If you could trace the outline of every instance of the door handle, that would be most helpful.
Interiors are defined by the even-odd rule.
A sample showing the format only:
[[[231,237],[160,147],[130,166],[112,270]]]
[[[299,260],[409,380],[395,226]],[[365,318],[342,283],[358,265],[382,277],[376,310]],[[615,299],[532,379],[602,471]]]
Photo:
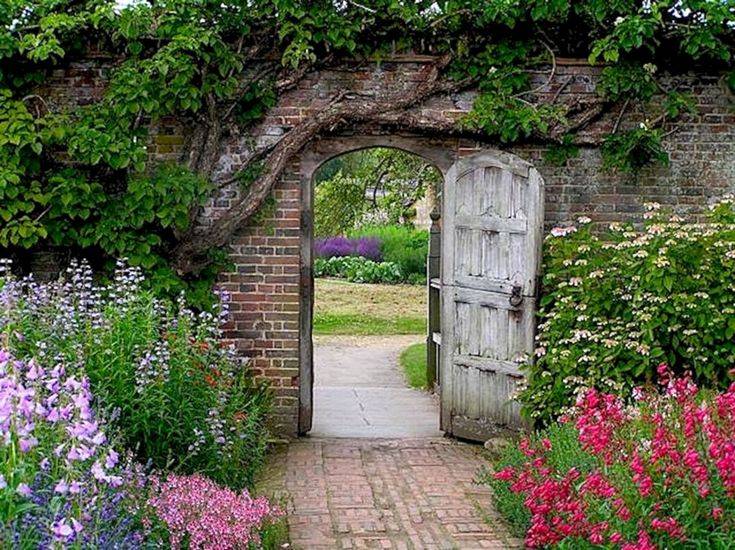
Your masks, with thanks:
[[[509,300],[510,305],[514,307],[520,306],[524,298],[522,294],[522,285],[513,285],[512,290]]]

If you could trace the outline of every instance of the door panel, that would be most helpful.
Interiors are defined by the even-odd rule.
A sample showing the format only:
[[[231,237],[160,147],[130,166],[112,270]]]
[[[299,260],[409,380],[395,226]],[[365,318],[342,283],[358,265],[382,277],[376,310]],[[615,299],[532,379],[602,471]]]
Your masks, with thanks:
[[[487,439],[500,427],[520,428],[519,404],[510,399],[522,378],[520,366],[532,356],[535,321],[536,296],[543,222],[543,185],[539,174],[528,164],[515,157],[499,152],[491,154],[485,153],[462,159],[448,172],[444,188],[442,241],[442,339],[441,424],[444,431],[455,436],[479,440]]]

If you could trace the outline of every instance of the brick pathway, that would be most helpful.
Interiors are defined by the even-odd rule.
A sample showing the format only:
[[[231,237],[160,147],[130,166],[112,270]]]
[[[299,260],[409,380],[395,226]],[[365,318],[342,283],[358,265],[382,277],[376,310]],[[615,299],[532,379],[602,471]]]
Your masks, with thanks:
[[[307,550],[376,548],[383,549],[440,549],[519,548],[522,542],[510,538],[492,508],[488,488],[472,482],[483,463],[479,447],[441,439],[385,440],[353,439],[312,439],[297,440],[275,456],[269,467],[272,472],[279,471],[281,499],[288,509],[290,533],[294,548]]]

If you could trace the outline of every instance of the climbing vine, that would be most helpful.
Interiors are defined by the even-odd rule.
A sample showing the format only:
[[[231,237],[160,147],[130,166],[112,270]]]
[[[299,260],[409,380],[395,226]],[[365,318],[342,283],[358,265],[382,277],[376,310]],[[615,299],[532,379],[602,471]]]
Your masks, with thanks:
[[[435,96],[473,88],[478,91],[472,111],[451,131],[508,143],[534,139],[551,145],[551,156],[563,161],[581,145],[600,145],[607,168],[632,172],[653,161],[667,161],[663,142],[682,116],[695,108],[689,96],[676,88],[674,74],[699,66],[722,72],[724,85],[735,86],[733,72],[735,5],[734,0],[526,0],[442,0],[247,0],[168,0],[116,2],[112,0],[5,0],[0,6],[0,247],[11,253],[62,245],[102,259],[124,256],[151,271],[159,287],[176,292],[214,272],[215,249],[225,244],[237,227],[257,213],[291,156],[318,134],[348,124],[370,122],[425,132],[448,130],[401,114]],[[240,174],[225,182],[216,170],[226,136],[245,133],[277,105],[279,97],[311,73],[355,59],[405,53],[431,54],[435,60],[412,90],[376,96],[336,92],[326,108],[297,124],[277,141],[256,149]],[[54,70],[101,52],[108,58],[105,93],[81,106],[59,105],[46,95]],[[584,57],[604,67],[595,98],[569,103],[543,93],[531,75],[541,72],[552,82],[559,57]],[[158,123],[171,116],[190,129],[179,164],[155,165],[147,149]],[[245,180],[240,195],[214,223],[202,228],[195,223],[201,204],[222,186]],[[609,134],[594,141],[581,131],[607,112],[615,112],[617,122]],[[636,127],[620,123],[633,105],[646,119]]]

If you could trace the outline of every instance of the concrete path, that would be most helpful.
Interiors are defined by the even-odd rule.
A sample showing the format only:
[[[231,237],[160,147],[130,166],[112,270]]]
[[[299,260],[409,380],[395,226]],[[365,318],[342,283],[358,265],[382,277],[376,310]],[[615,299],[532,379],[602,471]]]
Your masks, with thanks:
[[[293,548],[303,550],[370,549],[491,549],[522,548],[522,541],[511,537],[492,506],[489,487],[475,483],[476,475],[487,462],[481,446],[465,444],[446,439],[429,438],[390,440],[302,438],[282,448],[270,458],[267,469],[269,494],[285,508]]]
[[[438,428],[439,406],[436,396],[406,387],[406,383],[398,361],[399,353],[409,345],[421,341],[421,336],[340,337],[315,338],[314,369],[315,378],[313,427],[310,433],[311,437],[335,437],[368,438],[438,437],[442,435]]]

